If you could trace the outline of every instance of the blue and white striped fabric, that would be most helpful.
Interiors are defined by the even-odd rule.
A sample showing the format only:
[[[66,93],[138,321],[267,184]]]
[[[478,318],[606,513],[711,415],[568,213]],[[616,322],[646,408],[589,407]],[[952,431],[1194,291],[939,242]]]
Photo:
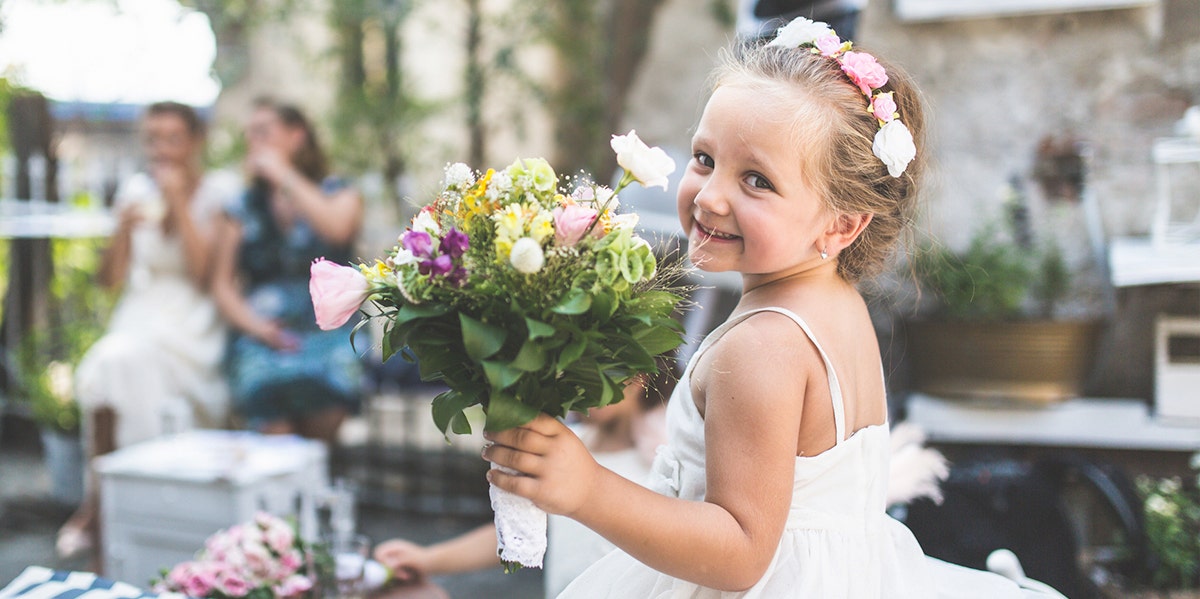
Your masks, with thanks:
[[[0,592],[0,599],[187,599],[184,595],[173,593],[153,594],[127,583],[109,580],[90,573],[52,570],[44,567],[29,566]]]

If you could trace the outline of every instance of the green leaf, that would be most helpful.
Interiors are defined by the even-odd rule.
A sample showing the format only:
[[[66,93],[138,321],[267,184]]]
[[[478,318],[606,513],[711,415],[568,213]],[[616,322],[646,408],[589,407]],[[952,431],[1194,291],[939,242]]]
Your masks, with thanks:
[[[446,435],[451,429],[455,419],[463,416],[463,410],[471,405],[477,403],[477,398],[455,390],[449,390],[435,397],[432,403],[432,412],[435,425]],[[471,431],[468,423],[466,433]],[[459,429],[453,432],[460,433]],[[461,420],[466,421],[465,416]]]
[[[644,327],[634,331],[634,337],[647,353],[653,356],[665,353],[679,346],[683,340],[681,335],[676,331],[664,326],[657,326],[653,327]]]
[[[395,324],[403,324],[413,320],[428,318],[432,318],[445,315],[451,311],[448,305],[439,303],[409,304],[405,303],[397,313],[395,320]]]
[[[463,342],[468,356],[476,362],[480,362],[498,352],[502,347],[508,334],[505,329],[487,324],[460,313],[459,318],[461,325]]]
[[[532,407],[524,404],[511,394],[502,392],[494,392],[490,394],[486,410],[485,431],[498,431],[510,429],[528,423],[538,415],[539,411]]]
[[[545,351],[541,348],[539,344],[531,340],[524,343],[521,349],[513,360],[511,365],[515,368],[527,372],[535,372],[542,369],[546,366],[546,358]]]
[[[472,428],[470,423],[464,412],[461,411],[452,417],[450,424],[451,431],[456,434],[471,434]]]
[[[580,336],[573,339],[562,351],[557,362],[557,370],[563,371],[580,358],[584,352],[588,343],[586,338]]]
[[[635,299],[629,301],[628,303],[632,312],[639,313],[649,313],[657,316],[661,316],[665,317],[671,314],[677,304],[682,298],[675,294],[664,291],[656,290],[642,293]]]
[[[590,310],[592,316],[603,322],[605,322],[612,317],[618,306],[618,300],[615,294],[610,290],[606,289],[592,295],[592,304]]]
[[[584,291],[577,289],[572,289],[559,304],[552,308],[553,312],[566,315],[577,315],[582,314],[588,311],[591,305],[592,301],[591,297]]]
[[[529,332],[528,339],[532,340],[544,337],[548,337],[554,335],[556,331],[554,326],[538,321],[526,317],[525,321]]]
[[[522,376],[523,372],[506,363],[498,361],[484,361],[482,364],[485,375],[494,392],[505,389],[513,385]]]

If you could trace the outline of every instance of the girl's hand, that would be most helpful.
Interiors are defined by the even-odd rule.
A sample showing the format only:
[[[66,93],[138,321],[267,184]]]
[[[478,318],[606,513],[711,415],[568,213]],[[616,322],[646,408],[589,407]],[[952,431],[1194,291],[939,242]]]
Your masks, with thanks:
[[[516,470],[524,475],[512,475],[493,469],[488,474],[489,481],[502,489],[531,500],[541,509],[554,514],[571,515],[581,508],[592,495],[592,486],[598,478],[600,467],[577,436],[559,420],[541,413],[536,419],[523,426],[499,432],[485,432],[484,437],[494,443],[483,451],[483,457],[490,462]]]
[[[282,153],[272,148],[262,148],[248,156],[248,167],[251,172],[268,180],[276,186],[280,186],[284,180],[293,173],[292,166]]]
[[[400,582],[409,582],[429,575],[431,557],[429,548],[401,539],[393,539],[379,544],[374,550],[374,558],[390,570],[394,579]]]

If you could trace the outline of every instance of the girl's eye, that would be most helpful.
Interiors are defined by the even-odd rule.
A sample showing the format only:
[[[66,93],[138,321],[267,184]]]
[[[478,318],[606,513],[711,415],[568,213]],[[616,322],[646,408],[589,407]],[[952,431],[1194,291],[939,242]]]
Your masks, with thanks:
[[[773,190],[773,185],[764,177],[753,172],[752,174],[748,175],[746,181],[754,188],[766,190]]]
[[[714,166],[714,162],[712,158],[708,155],[703,152],[696,152],[693,157],[699,165],[705,168],[711,168]]]

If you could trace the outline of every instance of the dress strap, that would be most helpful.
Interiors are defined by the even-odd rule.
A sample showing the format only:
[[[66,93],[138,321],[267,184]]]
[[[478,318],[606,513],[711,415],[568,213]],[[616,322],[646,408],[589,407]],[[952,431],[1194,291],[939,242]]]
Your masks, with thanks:
[[[755,314],[766,312],[774,312],[785,316],[794,321],[802,330],[817,349],[824,363],[829,381],[835,423],[836,445],[842,444],[846,436],[846,430],[843,397],[839,381],[831,361],[806,322],[799,316],[790,310],[780,307],[765,307],[746,311],[731,318],[721,325],[708,336],[697,351],[692,360],[693,365],[705,350],[734,326]]]

